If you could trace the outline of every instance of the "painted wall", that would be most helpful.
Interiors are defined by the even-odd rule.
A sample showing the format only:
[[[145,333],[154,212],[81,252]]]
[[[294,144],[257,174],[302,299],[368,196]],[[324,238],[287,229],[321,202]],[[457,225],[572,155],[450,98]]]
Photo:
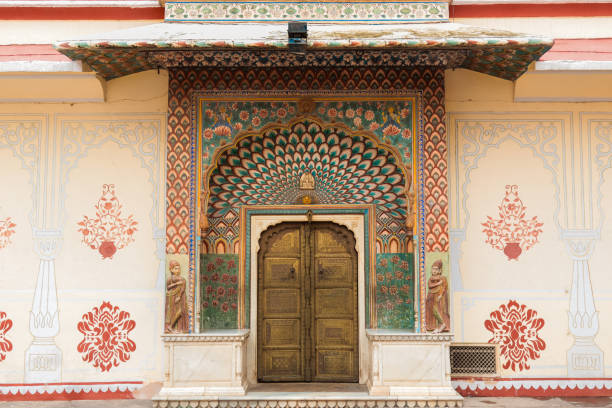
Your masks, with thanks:
[[[13,383],[48,381],[161,381],[163,373],[162,346],[164,283],[166,277],[164,209],[167,77],[163,71],[141,73],[107,83],[107,102],[95,104],[0,104],[0,184],[5,192],[0,198],[0,382]],[[609,255],[612,244],[612,175],[612,103],[514,103],[514,83],[463,70],[446,71],[451,250],[448,271],[452,294],[452,324],[457,342],[509,341],[502,354],[503,375],[513,377],[604,377],[610,370],[612,324],[605,314],[612,307]],[[124,353],[86,354],[95,335],[88,330],[96,319],[120,324],[125,337],[121,342]],[[508,326],[522,330],[524,341],[513,341]],[[53,340],[49,345],[34,342],[34,336]],[[107,231],[104,239],[90,240],[97,231]],[[52,299],[55,293],[58,305],[34,300]],[[584,339],[582,348],[572,347],[578,337]],[[568,89],[579,86],[577,81],[567,83]]]
[[[612,170],[612,102],[574,103],[560,102],[538,103],[513,103],[514,84],[465,70],[446,72],[447,127],[449,131],[450,275],[453,296],[452,321],[457,342],[499,342],[501,346],[502,377],[603,377],[610,374],[612,366],[612,326],[608,314],[612,307],[609,255],[612,248]],[[573,74],[563,85],[569,93],[580,92],[580,77],[584,74]],[[602,87],[612,84],[609,77]]]
[[[0,104],[0,228],[0,383],[140,381],[147,383],[162,380],[162,344],[165,265],[165,174],[167,73],[147,72],[107,82],[107,102],[86,104]],[[97,341],[107,347],[94,347]]]

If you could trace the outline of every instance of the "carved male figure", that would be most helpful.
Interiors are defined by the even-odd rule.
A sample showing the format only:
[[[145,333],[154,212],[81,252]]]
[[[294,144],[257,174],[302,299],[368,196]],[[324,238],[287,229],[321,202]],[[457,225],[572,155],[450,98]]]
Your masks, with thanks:
[[[441,260],[437,260],[432,264],[431,275],[428,281],[428,291],[426,299],[426,330],[436,332],[445,332],[450,330],[450,321],[448,295],[448,283],[446,278],[442,274],[442,267],[443,265]]]
[[[170,333],[183,333],[188,332],[188,321],[186,295],[186,280],[181,275],[181,266],[177,261],[173,260],[169,263],[170,276],[167,280],[166,285],[166,302],[165,325],[165,332]]]

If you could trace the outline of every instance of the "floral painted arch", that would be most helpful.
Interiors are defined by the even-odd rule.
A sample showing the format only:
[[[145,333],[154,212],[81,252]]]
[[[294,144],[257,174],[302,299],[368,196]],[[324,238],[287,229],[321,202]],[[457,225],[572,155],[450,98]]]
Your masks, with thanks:
[[[232,144],[219,147],[214,154],[211,166],[204,170],[202,184],[202,218],[201,227],[208,228],[213,224],[222,224],[221,228],[211,228],[230,236],[238,235],[231,227],[237,219],[239,208],[243,205],[323,204],[376,204],[381,211],[381,224],[391,224],[393,228],[404,228],[410,212],[408,194],[411,188],[411,172],[402,162],[398,149],[366,130],[353,130],[343,123],[323,121],[314,115],[303,115],[285,123],[270,123],[256,131],[246,131],[239,134]],[[314,180],[314,186],[300,184],[305,174]],[[399,127],[389,127],[388,132],[393,136],[402,131]],[[387,234],[387,242],[391,241],[391,234]]]
[[[412,189],[411,183],[412,178],[411,169],[407,168],[401,158],[400,154],[395,147],[388,143],[383,142],[373,133],[362,129],[358,130],[351,129],[343,123],[337,122],[325,122],[313,115],[304,115],[293,119],[286,123],[269,123],[262,128],[256,131],[250,130],[239,133],[232,144],[219,147],[213,155],[212,164],[204,170],[202,197],[203,204],[208,204],[211,195],[210,180],[214,173],[219,167],[219,160],[231,150],[236,148],[245,140],[255,138],[261,135],[268,135],[276,129],[289,131],[301,123],[313,124],[323,133],[327,130],[332,129],[337,129],[350,137],[357,138],[362,138],[369,141],[377,148],[383,149],[393,156],[397,166],[402,172],[405,182],[404,190],[409,191]],[[401,129],[396,128],[389,131],[393,134],[401,133]]]

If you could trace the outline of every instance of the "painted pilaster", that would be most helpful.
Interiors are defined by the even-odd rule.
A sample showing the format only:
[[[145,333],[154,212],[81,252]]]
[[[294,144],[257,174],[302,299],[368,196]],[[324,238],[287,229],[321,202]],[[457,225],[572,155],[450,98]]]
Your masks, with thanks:
[[[568,377],[604,377],[603,362],[603,352],[594,342],[599,329],[598,312],[595,307],[590,277],[589,262],[594,248],[595,240],[599,239],[598,231],[588,230],[577,230],[567,231],[561,233],[573,262],[573,271],[568,318],[569,329],[574,339],[574,345],[567,351],[568,371]]]
[[[55,258],[61,246],[61,230],[38,230],[34,229],[35,250],[40,259],[37,281],[30,315],[29,328],[34,339],[26,351],[25,362],[25,375],[24,382],[29,383],[61,382],[61,371],[62,353],[55,343],[55,337],[59,332],[59,321],[57,291],[55,281]]]
[[[450,246],[449,256],[450,260],[450,273],[451,287],[453,291],[463,291],[463,282],[460,267],[460,261],[462,253],[462,245],[466,237],[465,229],[449,228]]]

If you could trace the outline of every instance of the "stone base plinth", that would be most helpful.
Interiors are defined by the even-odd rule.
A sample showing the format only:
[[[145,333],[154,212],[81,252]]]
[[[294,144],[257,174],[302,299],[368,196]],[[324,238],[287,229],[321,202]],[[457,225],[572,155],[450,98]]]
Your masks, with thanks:
[[[593,338],[585,338],[577,337],[571,348],[567,351],[568,371],[568,376],[579,378],[600,378],[604,377],[604,353],[594,342]]]
[[[296,384],[298,390],[288,390],[285,384],[268,384],[264,387],[254,383],[247,393],[245,346],[249,330],[231,330],[189,335],[165,335],[167,366],[164,386],[158,395],[153,398],[155,407],[192,408],[279,408],[302,408],[307,407],[330,408],[364,408],[449,407],[462,407],[463,399],[452,387],[450,379],[449,347],[453,336],[448,334],[418,334],[392,330],[367,330],[370,367],[366,382],[367,387],[355,383],[348,391],[339,384],[310,384],[303,386]]]
[[[394,330],[367,330],[370,354],[370,373],[367,385],[371,396],[395,396],[405,398],[426,398],[445,400],[461,401],[462,397],[452,387],[450,376],[450,368],[449,347],[453,337],[449,334],[438,334],[416,333]]]
[[[25,383],[36,383],[40,384],[51,383],[61,383],[61,374],[62,352],[54,342],[53,338],[36,338],[26,351],[25,364]]]
[[[198,334],[186,334],[164,335],[166,365],[164,385],[156,399],[160,400],[191,399],[198,399],[221,395],[244,395],[247,387],[246,376],[245,342],[249,334],[249,330],[221,330]]]

